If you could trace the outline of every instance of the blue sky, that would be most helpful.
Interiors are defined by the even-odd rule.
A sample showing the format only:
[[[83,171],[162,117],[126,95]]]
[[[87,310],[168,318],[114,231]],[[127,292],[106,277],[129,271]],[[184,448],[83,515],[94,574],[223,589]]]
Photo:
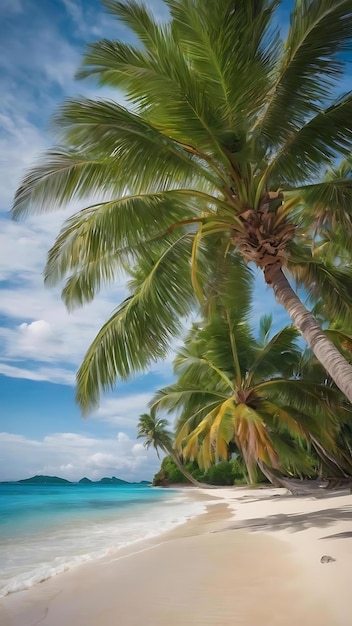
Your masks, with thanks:
[[[100,407],[84,421],[74,401],[74,384],[75,372],[87,348],[101,325],[125,295],[123,282],[101,293],[94,303],[69,315],[60,298],[59,290],[46,290],[41,279],[46,253],[65,218],[77,208],[73,206],[63,212],[51,213],[16,223],[10,221],[8,213],[14,192],[23,172],[52,141],[48,128],[49,118],[63,98],[77,93],[93,97],[97,95],[122,100],[118,92],[76,82],[74,76],[86,43],[103,37],[128,38],[125,28],[104,12],[98,0],[0,0],[0,40],[4,49],[0,59],[1,87],[0,130],[0,463],[0,480],[16,480],[36,473],[55,474],[73,480],[86,476],[97,479],[105,475],[115,475],[128,480],[150,479],[160,464],[153,451],[146,452],[141,443],[136,441],[136,423],[156,388],[170,382],[172,375],[172,351],[166,361],[156,365],[152,371],[126,384],[118,383],[116,392],[102,398]],[[276,325],[284,324],[287,318],[260,279],[256,291],[254,316],[257,320],[262,313],[275,309]],[[166,13],[159,0],[150,0],[146,3],[161,17]]]

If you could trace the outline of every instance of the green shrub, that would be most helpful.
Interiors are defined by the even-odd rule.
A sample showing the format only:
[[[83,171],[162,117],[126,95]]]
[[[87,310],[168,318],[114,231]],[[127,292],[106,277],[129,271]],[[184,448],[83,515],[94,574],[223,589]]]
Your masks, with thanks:
[[[202,480],[210,484],[219,485],[234,485],[234,475],[233,468],[230,462],[226,461],[222,461],[210,467],[204,474]]]
[[[196,461],[187,463],[185,467],[192,475],[197,480],[201,482],[210,484],[228,486],[236,484],[241,484],[247,482],[245,469],[241,460],[237,458],[229,461],[223,461],[213,465],[207,470],[200,469]],[[188,484],[187,480],[169,456],[163,459],[160,470],[155,475],[152,484],[156,486],[161,485],[183,483]]]
[[[169,455],[162,460],[160,471],[156,473],[153,479],[153,485],[156,486],[165,484],[188,483],[189,482],[178,468]]]

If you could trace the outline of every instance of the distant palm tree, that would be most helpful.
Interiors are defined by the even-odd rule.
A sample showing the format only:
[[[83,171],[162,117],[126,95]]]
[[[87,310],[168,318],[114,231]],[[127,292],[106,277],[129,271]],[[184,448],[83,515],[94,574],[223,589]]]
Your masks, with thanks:
[[[185,478],[195,486],[204,488],[206,485],[197,481],[187,470],[182,463],[177,452],[173,449],[172,436],[171,432],[167,430],[168,426],[168,422],[164,419],[154,417],[149,414],[145,413],[140,416],[137,428],[137,438],[142,438],[145,440],[143,444],[147,449],[152,446],[156,450],[158,458],[160,458],[159,453],[160,450],[171,458]]]
[[[259,339],[255,339],[248,323],[244,321],[243,312],[236,318],[235,311],[218,310],[208,323],[195,324],[174,362],[175,383],[158,391],[151,403],[152,415],[165,411],[179,415],[176,425],[176,445],[185,459],[196,460],[201,467],[207,467],[219,460],[228,458],[230,445],[234,444],[246,463],[250,483],[256,482],[257,466],[275,484],[286,485],[281,473],[291,475],[297,471],[308,474],[312,471],[309,456],[312,447],[327,459],[331,459],[337,466],[346,464],[337,446],[340,420],[352,419],[352,409],[341,406],[341,394],[336,388],[308,378],[297,377],[301,359],[301,354],[297,344],[297,331],[292,327],[285,327],[271,337],[271,318],[266,316],[261,318]]]
[[[330,341],[290,284],[301,285],[312,303],[321,299],[327,319],[341,318],[346,326],[352,327],[352,167],[352,93],[335,96],[352,41],[351,0],[294,0],[286,41],[281,39],[277,26],[277,0],[164,0],[170,16],[166,24],[153,17],[146,7],[132,0],[103,0],[108,10],[132,31],[134,43],[105,39],[89,45],[79,75],[122,90],[131,110],[111,101],[77,98],[64,103],[55,121],[60,146],[48,152],[42,162],[30,170],[18,187],[12,215],[17,218],[29,211],[49,211],[75,199],[96,202],[69,218],[49,253],[44,279],[51,285],[68,278],[62,296],[69,310],[93,299],[102,286],[115,280],[121,270],[131,273],[130,295],[120,304],[92,342],[78,373],[77,399],[84,411],[97,404],[101,390],[112,388],[118,376],[124,379],[167,353],[171,338],[182,329],[182,320],[196,307],[196,297],[207,300],[209,290],[208,271],[217,266],[219,282],[226,271],[227,256],[236,251],[245,264],[250,262],[262,271],[266,282],[334,381],[352,403],[352,367]]]

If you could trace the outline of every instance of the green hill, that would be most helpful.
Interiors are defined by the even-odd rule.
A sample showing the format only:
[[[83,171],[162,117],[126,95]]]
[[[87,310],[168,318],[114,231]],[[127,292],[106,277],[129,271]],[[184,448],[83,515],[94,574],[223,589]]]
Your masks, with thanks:
[[[70,481],[67,480],[56,476],[36,475],[32,477],[27,479],[23,479],[16,482],[20,483],[24,483],[49,484],[70,484]]]

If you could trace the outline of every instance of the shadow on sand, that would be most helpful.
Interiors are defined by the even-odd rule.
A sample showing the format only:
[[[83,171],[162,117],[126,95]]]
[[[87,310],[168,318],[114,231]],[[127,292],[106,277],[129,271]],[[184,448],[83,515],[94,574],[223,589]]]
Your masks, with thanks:
[[[319,528],[327,528],[337,521],[350,521],[352,524],[352,501],[350,505],[346,505],[339,507],[320,509],[316,511],[304,513],[280,514],[271,515],[259,518],[245,519],[231,525],[223,530],[231,530],[244,529],[253,532],[269,532],[285,530],[294,533],[303,531],[312,527]],[[337,497],[346,494],[345,490],[327,494],[325,493],[317,495],[315,492],[299,497],[303,500],[310,499],[317,499],[332,500]],[[267,498],[245,498],[241,499],[242,503],[276,499],[287,500],[293,496],[275,496],[272,495]],[[352,538],[352,531],[323,536],[319,539],[346,538]]]

